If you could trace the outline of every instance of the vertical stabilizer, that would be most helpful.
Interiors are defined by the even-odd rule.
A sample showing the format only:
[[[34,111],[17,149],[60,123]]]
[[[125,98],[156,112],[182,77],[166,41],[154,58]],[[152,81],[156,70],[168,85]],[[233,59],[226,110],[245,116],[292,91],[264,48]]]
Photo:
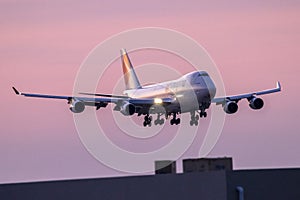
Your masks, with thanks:
[[[125,49],[121,49],[121,56],[123,72],[125,81],[125,85],[127,90],[130,89],[134,89],[141,88],[141,86],[136,74],[129,58],[127,53]]]

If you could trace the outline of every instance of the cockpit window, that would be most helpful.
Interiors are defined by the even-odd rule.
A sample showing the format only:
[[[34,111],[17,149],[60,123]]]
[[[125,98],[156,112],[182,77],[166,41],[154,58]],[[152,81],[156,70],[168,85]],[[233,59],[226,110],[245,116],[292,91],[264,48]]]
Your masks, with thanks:
[[[198,72],[198,76],[208,76],[208,73],[204,72],[200,72],[199,74]]]
[[[201,84],[202,80],[201,76],[202,78],[202,76],[199,72],[198,75],[194,76],[194,78],[192,80],[192,84]]]

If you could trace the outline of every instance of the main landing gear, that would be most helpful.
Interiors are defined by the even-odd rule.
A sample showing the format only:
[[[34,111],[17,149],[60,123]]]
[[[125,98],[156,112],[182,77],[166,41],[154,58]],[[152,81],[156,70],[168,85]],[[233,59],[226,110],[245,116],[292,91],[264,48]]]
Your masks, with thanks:
[[[152,116],[148,116],[150,115],[148,113],[144,118],[143,126],[145,127],[147,126],[151,127],[152,123]],[[154,120],[154,125],[162,125],[164,123],[164,119],[159,117],[163,114],[158,114],[158,116],[156,120]]]
[[[199,114],[201,119],[203,117],[206,118],[207,116],[207,112],[206,112],[202,110],[201,111]]]
[[[201,110],[199,111],[194,111],[190,112],[191,116],[190,125],[193,126],[193,125],[198,126],[199,123],[199,119],[203,117],[207,117],[207,112],[204,111],[206,110]],[[166,119],[168,119],[169,116],[172,115],[172,119],[170,120],[170,124],[172,125],[176,125],[180,124],[181,121],[180,118],[176,118],[176,115],[179,113],[170,113],[166,114]],[[151,117],[148,113],[144,118],[144,122],[143,123],[144,127],[148,126],[151,127],[152,123],[152,115]],[[163,118],[159,118],[164,114],[160,113],[158,115],[157,113],[157,118],[158,119],[154,120],[154,125],[161,125],[163,124],[165,120]]]
[[[173,117],[170,121],[171,126],[172,125],[176,124],[176,125],[180,124],[180,118],[177,118],[176,120],[176,113],[173,113]]]
[[[143,124],[145,128],[148,124],[149,128],[152,124],[151,121],[152,123],[152,116],[148,116],[150,115],[148,114],[144,117],[144,121]]]

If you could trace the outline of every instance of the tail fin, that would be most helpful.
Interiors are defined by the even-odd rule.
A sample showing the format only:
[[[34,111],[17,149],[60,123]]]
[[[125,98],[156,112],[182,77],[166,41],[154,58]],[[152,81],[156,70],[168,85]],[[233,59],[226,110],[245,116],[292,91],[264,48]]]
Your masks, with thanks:
[[[121,49],[121,55],[122,65],[125,82],[126,89],[134,89],[141,88],[141,86],[136,74],[129,58],[127,53],[125,49]]]

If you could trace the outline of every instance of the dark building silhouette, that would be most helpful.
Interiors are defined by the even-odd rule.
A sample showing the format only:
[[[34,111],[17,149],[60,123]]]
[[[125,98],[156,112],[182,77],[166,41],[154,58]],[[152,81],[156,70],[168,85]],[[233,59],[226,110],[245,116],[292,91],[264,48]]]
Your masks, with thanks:
[[[37,199],[50,200],[70,199],[75,200],[79,199],[92,200],[101,199],[108,200],[113,199],[121,200],[125,199],[132,200],[145,200],[170,199],[174,200],[181,199],[214,200],[234,200],[238,199],[255,200],[283,199],[296,200],[300,200],[300,169],[273,169],[251,170],[231,170],[227,157],[222,160],[208,159],[206,161],[197,159],[192,162],[186,160],[186,166],[194,162],[196,165],[203,164],[205,169],[195,167],[196,170],[188,170],[188,173],[174,174],[174,163],[169,161],[170,167],[161,173],[153,175],[142,176],[122,177],[74,180],[55,181],[24,183],[0,184],[0,200],[28,199],[32,200]],[[207,169],[208,164],[210,164],[210,168]]]
[[[199,172],[208,171],[221,170],[225,170],[229,171],[233,170],[232,162],[232,158],[228,158],[224,157],[225,158],[205,158],[191,159],[187,159],[183,160],[183,171],[184,173],[191,172]]]
[[[175,174],[176,172],[176,161],[165,160],[163,161],[155,161],[155,174],[168,174],[172,173]]]

